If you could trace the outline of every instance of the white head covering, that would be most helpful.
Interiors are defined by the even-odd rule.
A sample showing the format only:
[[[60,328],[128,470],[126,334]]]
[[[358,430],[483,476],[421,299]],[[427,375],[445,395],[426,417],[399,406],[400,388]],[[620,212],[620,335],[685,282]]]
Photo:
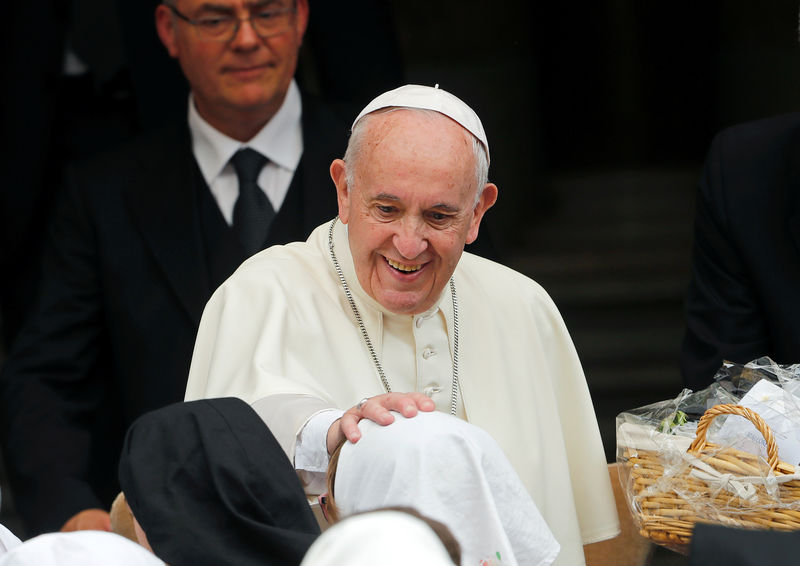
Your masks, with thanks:
[[[22,544],[21,540],[9,530],[9,529],[2,525],[0,525],[0,555],[2,555],[19,545]]]
[[[438,88],[438,84],[434,87],[409,84],[384,93],[375,98],[361,111],[352,124],[351,130],[362,117],[379,109],[391,107],[400,107],[433,110],[451,118],[475,136],[485,148],[488,162],[489,162],[489,148],[487,138],[480,119],[472,109],[460,99],[450,93]]]
[[[302,561],[301,566],[371,566],[378,563],[384,566],[406,566],[412,564],[418,566],[454,566],[442,543],[430,527],[421,520],[404,512],[387,510],[363,514],[345,519],[324,532],[313,544]]]
[[[118,566],[165,566],[164,563],[143,547],[119,535],[102,531],[78,531],[66,533],[48,533],[33,538],[11,550],[0,558],[0,566],[107,566],[111,564]]]
[[[560,547],[516,473],[495,441],[482,429],[445,413],[431,412],[407,419],[396,412],[394,424],[382,426],[365,419],[358,423],[363,436],[356,444],[346,443],[341,450],[334,489],[335,501],[343,518],[353,513],[384,507],[411,506],[424,515],[447,525],[462,547],[462,564],[469,566],[498,563],[503,566],[526,565],[549,565],[555,560]]]

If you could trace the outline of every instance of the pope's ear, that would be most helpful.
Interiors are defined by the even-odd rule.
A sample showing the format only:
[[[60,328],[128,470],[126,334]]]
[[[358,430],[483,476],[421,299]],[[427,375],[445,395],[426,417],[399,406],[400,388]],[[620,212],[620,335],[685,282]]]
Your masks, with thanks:
[[[467,236],[466,243],[469,244],[473,242],[477,239],[481,221],[486,211],[494,205],[497,199],[498,193],[497,186],[492,183],[487,183],[484,188],[473,211],[473,215]]]
[[[346,164],[342,159],[335,159],[330,166],[330,175],[336,187],[337,194],[338,210],[339,217],[343,224],[347,224],[349,217],[349,201],[350,193],[347,181]]]

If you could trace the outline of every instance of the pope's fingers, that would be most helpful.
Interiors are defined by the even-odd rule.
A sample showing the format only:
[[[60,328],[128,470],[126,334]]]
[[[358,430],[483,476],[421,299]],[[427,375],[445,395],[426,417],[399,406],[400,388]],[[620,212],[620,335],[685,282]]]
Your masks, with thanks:
[[[390,411],[398,412],[408,418],[415,416],[419,410],[426,411],[431,411],[435,409],[435,403],[425,394],[413,392],[415,393],[390,393],[363,399],[351,410],[370,420],[382,425],[390,424],[395,421]]]
[[[385,395],[382,395],[371,398],[365,403],[362,406],[359,411],[362,418],[365,418],[375,422],[383,426],[390,424],[394,421],[394,417],[390,412],[391,408],[387,404]]]
[[[435,404],[432,399],[422,393],[413,392],[411,393],[390,393],[385,396],[385,402],[382,404],[385,409],[398,412],[407,417],[412,417],[416,415],[419,409],[426,412],[431,411],[435,409]]]
[[[345,412],[343,416],[337,421],[337,425],[343,436],[354,443],[360,439],[361,433],[358,427],[358,422],[362,419],[367,419],[383,426],[389,425],[395,420],[390,411],[398,412],[408,418],[415,416],[419,410],[427,412],[435,410],[435,403],[425,394],[413,392],[415,393],[390,393],[362,399],[353,407]]]
[[[358,413],[347,411],[339,420],[340,430],[349,441],[355,443],[361,437],[361,433],[357,425],[358,421],[360,421],[362,417]]]

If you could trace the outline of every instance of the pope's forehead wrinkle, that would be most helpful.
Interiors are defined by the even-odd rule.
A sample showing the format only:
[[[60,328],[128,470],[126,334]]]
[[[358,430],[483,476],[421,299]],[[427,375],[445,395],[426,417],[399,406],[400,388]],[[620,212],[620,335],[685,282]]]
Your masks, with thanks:
[[[446,116],[434,111],[428,111],[410,108],[393,108],[395,107],[376,112],[368,124],[368,134],[376,146],[389,136],[394,130],[405,126],[405,122],[420,120],[430,123],[434,123],[439,122],[443,125],[448,123],[452,123],[458,125],[459,129],[463,129],[459,124]]]
[[[368,124],[367,139],[367,144],[373,148],[378,147],[386,140],[397,127],[397,121],[390,119],[379,119]]]

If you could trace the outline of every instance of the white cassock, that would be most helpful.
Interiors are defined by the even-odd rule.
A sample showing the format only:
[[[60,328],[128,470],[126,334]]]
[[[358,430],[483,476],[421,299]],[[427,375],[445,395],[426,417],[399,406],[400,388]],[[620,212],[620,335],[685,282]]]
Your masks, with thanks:
[[[582,545],[613,537],[620,532],[604,452],[583,371],[562,318],[546,292],[534,281],[506,267],[464,252],[453,275],[457,295],[459,348],[458,367],[460,394],[457,414],[488,432],[507,455],[562,549],[555,565],[583,564]],[[297,437],[311,417],[324,409],[352,407],[362,398],[385,393],[331,260],[328,242],[329,223],[316,228],[307,241],[272,247],[250,258],[216,291],[206,306],[198,333],[185,400],[229,396],[269,402],[267,424],[293,461]],[[358,283],[344,225],[337,221],[334,231],[334,249],[346,280],[393,391],[424,391],[432,395],[438,409],[449,413],[454,322],[451,291],[447,285],[437,305],[419,315],[391,314],[365,293]]]

